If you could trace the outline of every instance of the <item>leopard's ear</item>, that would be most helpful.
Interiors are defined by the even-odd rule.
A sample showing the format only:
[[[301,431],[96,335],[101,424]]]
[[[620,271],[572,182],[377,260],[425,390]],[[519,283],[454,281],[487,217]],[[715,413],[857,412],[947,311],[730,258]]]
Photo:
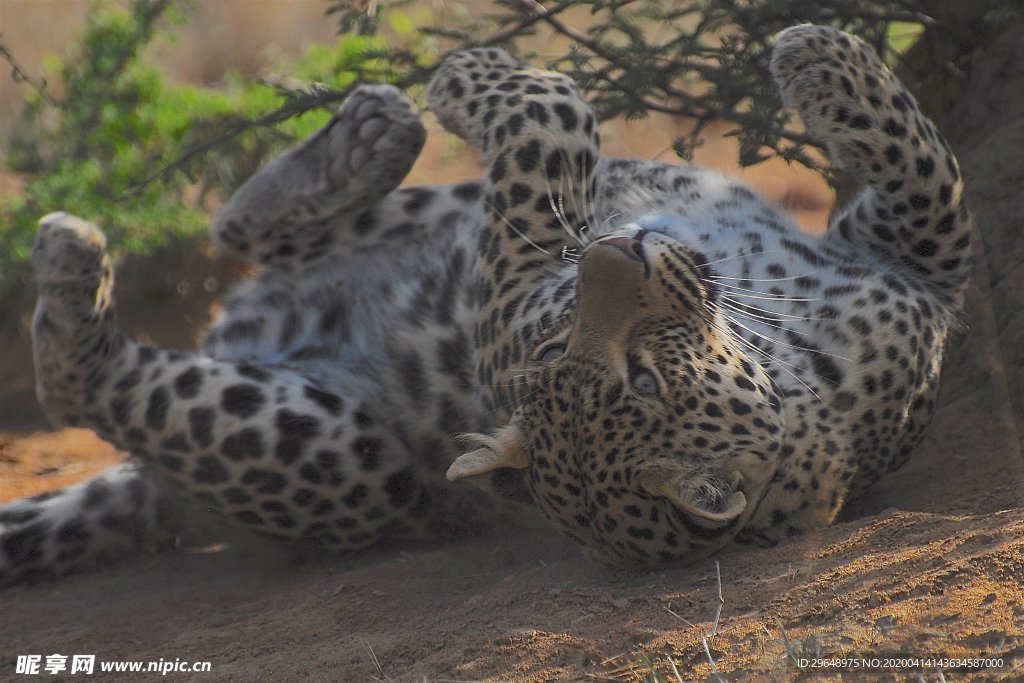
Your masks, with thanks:
[[[465,435],[464,440],[477,448],[458,457],[449,468],[446,474],[448,480],[453,481],[471,478],[486,474],[493,470],[503,468],[522,469],[528,465],[525,447],[525,439],[519,427],[514,422],[488,435],[477,434]]]
[[[638,486],[648,494],[665,498],[686,513],[717,524],[723,524],[733,521],[746,510],[748,500],[740,488],[742,476],[737,472],[729,482],[723,480],[695,475],[692,470],[675,463],[661,461],[641,467],[635,475]]]

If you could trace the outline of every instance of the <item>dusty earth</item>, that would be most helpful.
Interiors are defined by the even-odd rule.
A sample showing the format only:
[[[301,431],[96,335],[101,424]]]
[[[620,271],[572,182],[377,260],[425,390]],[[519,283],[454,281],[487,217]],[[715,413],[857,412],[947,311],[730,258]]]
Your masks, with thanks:
[[[1024,344],[1024,250],[1020,218],[1024,211],[1024,117],[1010,117],[993,126],[961,131],[959,149],[981,235],[965,327],[949,351],[939,412],[914,460],[848,507],[836,525],[766,550],[733,551],[689,568],[646,573],[606,569],[583,558],[576,548],[528,516],[503,535],[448,547],[411,546],[330,561],[299,561],[261,543],[185,545],[181,551],[62,580],[0,592],[0,680],[34,680],[14,674],[17,654],[93,654],[100,660],[211,662],[209,674],[169,673],[167,680],[456,681],[835,680],[1024,681]],[[27,326],[32,295],[30,287],[18,296],[7,292],[0,311],[0,501],[48,490],[85,478],[124,457],[86,431],[50,429],[34,404]],[[148,259],[127,259],[120,267],[117,295],[123,326],[135,335],[176,348],[189,348],[227,286],[245,269],[216,259],[203,244],[179,243]],[[748,177],[762,192],[797,209],[804,226],[820,225],[831,199],[821,187],[776,165]],[[609,134],[619,150],[650,157],[667,147],[644,149],[645,132]],[[1003,663],[971,672],[934,658],[990,657]],[[436,177],[436,160],[453,152],[441,142],[412,178]],[[815,667],[815,660],[832,657],[850,657],[852,664],[834,671]],[[975,97],[977,108],[1006,109],[992,97]],[[92,680],[138,680],[140,675],[96,674]],[[710,146],[700,160],[715,163],[726,157]],[[867,671],[872,659],[897,666]],[[991,111],[971,112],[972,120],[985,120]]]

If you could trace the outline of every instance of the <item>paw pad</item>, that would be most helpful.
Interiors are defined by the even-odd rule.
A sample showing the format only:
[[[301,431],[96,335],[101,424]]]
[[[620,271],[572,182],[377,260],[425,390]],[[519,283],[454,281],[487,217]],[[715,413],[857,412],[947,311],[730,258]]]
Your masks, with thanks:
[[[396,87],[384,85],[366,85],[356,90],[339,109],[329,128],[327,149],[328,173],[333,184],[343,187],[353,179],[365,174],[373,178],[379,177],[383,185],[397,184],[409,169],[421,150],[425,137],[425,131],[418,114],[409,100]]]

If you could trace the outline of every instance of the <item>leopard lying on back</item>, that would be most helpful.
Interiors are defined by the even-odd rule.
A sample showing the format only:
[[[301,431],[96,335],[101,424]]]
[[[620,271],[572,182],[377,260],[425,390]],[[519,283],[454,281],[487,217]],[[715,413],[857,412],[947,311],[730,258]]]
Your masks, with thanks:
[[[467,479],[500,496],[531,499],[551,522],[603,561],[646,566],[693,561],[729,543],[768,544],[830,522],[847,499],[908,459],[932,410],[944,343],[957,317],[969,272],[970,234],[957,162],[910,95],[862,41],[827,27],[798,26],[779,34],[771,67],[784,98],[839,166],[866,180],[867,188],[820,237],[801,233],[789,218],[734,180],[706,169],[600,157],[594,115],[569,78],[532,69],[496,49],[461,52],[445,61],[428,90],[431,107],[443,124],[484,152],[487,180],[442,187],[395,189],[419,153],[424,131],[412,106],[393,87],[365,85],[354,92],[327,127],[256,174],[227,204],[212,228],[221,248],[261,263],[261,272],[231,295],[198,354],[175,353],[136,344],[119,333],[110,299],[112,270],[99,229],[65,213],[43,218],[32,257],[40,294],[33,330],[39,399],[55,423],[87,426],[134,457],[132,462],[72,488],[0,507],[0,584],[62,574],[115,555],[170,542],[181,532],[181,508],[204,509],[260,534],[348,551],[394,537],[456,535],[487,523],[494,499],[450,480]]]

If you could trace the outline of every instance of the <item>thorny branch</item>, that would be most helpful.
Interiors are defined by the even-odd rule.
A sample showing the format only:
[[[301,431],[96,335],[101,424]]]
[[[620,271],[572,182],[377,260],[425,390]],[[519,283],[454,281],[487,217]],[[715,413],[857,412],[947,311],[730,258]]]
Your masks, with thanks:
[[[280,107],[256,119],[232,121],[212,137],[197,144],[136,186],[136,193],[176,172],[187,172],[193,162],[249,130],[269,127],[304,113],[337,105],[361,82],[385,79],[402,89],[427,83],[435,67],[450,53],[471,46],[510,45],[542,24],[573,42],[568,53],[549,61],[578,80],[602,118],[642,116],[653,111],[690,119],[695,123],[689,134],[674,143],[677,153],[688,159],[707,125],[719,120],[735,125],[728,134],[739,138],[741,163],[751,165],[774,155],[817,169],[817,164],[804,149],[818,146],[814,140],[789,125],[789,115],[782,110],[769,83],[767,64],[772,34],[783,27],[803,20],[850,27],[881,47],[889,24],[896,21],[928,26],[931,21],[911,0],[872,1],[824,6],[799,0],[697,0],[666,2],[651,0],[559,0],[546,6],[537,0],[497,0],[505,14],[498,17],[500,30],[485,33],[478,25],[460,29],[425,27],[422,32],[455,43],[429,66],[420,66],[414,56],[399,50],[374,55],[394,70],[389,73],[362,72],[350,88],[284,92],[286,100]],[[562,18],[567,9],[589,7],[592,25],[584,32]],[[652,27],[660,29],[663,43],[653,39]],[[332,9],[351,8],[341,0]]]
[[[591,83],[588,90],[610,94],[625,94],[637,106],[644,110],[664,113],[693,120],[695,124],[690,134],[677,145],[677,152],[688,159],[692,154],[692,149],[700,144],[700,135],[709,124],[717,120],[738,125],[729,135],[738,135],[743,129],[756,130],[763,127],[763,119],[734,106],[724,107],[676,87],[672,81],[659,82],[656,88],[663,94],[663,101],[654,100],[630,84],[629,72],[636,70],[636,66],[623,62],[620,54],[604,45],[598,40],[567,24],[535,0],[514,0],[522,9],[533,17],[539,17],[557,33],[569,38],[605,61],[605,65],[590,73],[591,79],[600,83]],[[772,137],[767,137],[760,142],[777,155],[796,160],[809,167],[818,168],[815,163],[800,151],[803,146],[819,147],[818,143],[808,136],[788,128],[778,128],[770,131]],[[719,75],[720,67],[702,60],[714,59],[717,55],[715,49],[700,51],[691,49],[690,58],[677,64],[709,81]],[[659,53],[670,55],[685,36],[680,36],[660,46]],[[674,19],[694,13],[698,10],[690,4],[665,15]],[[757,163],[767,157],[760,155],[743,162]],[[788,144],[780,145],[778,140],[785,140]]]
[[[48,84],[45,78],[41,78],[37,81],[30,76],[17,62],[7,46],[2,40],[2,36],[0,36],[0,58],[7,62],[11,70],[11,79],[16,83],[24,83],[33,89],[46,104],[52,106],[57,107],[61,104],[53,99],[47,91]]]
[[[287,100],[282,106],[256,119],[235,121],[214,136],[194,146],[182,155],[139,183],[133,190],[137,195],[153,183],[170,177],[177,172],[187,173],[192,162],[215,150],[249,130],[270,127],[294,117],[316,110],[340,104],[359,84],[374,81],[371,74],[363,74],[350,86],[340,91],[328,88],[318,88],[310,91],[285,93]],[[504,45],[523,34],[544,17],[540,14],[534,14],[523,18],[509,27],[492,34],[487,38],[474,44],[480,46]],[[434,67],[413,67],[403,77],[390,82],[401,90],[412,86],[426,84],[433,73]],[[435,66],[440,64],[447,55],[470,46],[468,37],[463,37],[462,44],[443,53],[435,62]],[[544,13],[553,16],[571,7],[572,2],[564,2],[556,9]]]

